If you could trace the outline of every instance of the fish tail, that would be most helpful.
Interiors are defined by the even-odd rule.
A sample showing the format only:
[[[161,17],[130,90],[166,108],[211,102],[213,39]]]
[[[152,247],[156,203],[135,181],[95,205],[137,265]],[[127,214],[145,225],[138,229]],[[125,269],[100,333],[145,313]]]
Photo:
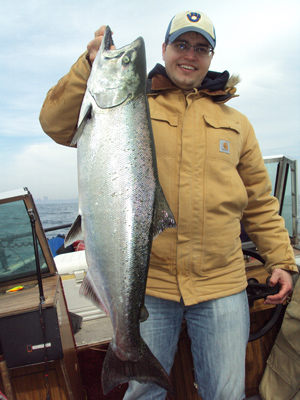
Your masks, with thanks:
[[[114,352],[111,345],[109,347],[102,368],[102,385],[104,396],[116,386],[134,379],[140,383],[154,383],[158,385],[173,394],[173,389],[168,375],[160,363],[153,354],[142,338],[141,349],[141,357],[136,361],[122,361]]]

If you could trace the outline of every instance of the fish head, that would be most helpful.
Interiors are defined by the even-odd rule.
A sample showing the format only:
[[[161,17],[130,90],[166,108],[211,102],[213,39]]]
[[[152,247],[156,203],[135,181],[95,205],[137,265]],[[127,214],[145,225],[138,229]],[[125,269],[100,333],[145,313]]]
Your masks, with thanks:
[[[130,44],[119,49],[115,49],[111,50],[110,48],[113,43],[110,29],[107,25],[100,48],[94,61],[90,77],[88,81],[87,88],[94,99],[98,107],[106,109],[118,106],[137,97],[142,94],[145,95],[146,79],[146,61],[144,40],[140,37]]]

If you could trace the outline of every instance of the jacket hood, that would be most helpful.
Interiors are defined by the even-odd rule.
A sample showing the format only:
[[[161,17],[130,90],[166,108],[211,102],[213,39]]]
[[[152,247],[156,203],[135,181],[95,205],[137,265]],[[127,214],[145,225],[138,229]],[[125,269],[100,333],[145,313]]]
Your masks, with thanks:
[[[200,87],[197,88],[198,90],[210,95],[215,102],[225,102],[234,97],[236,90],[235,86],[241,81],[237,75],[230,76],[229,72],[226,70],[223,72],[218,72],[210,71],[209,70]],[[156,64],[156,66],[149,72],[148,77],[151,81],[151,92],[154,93],[162,90],[176,87],[171,81],[168,76],[166,72],[165,67],[160,64]]]

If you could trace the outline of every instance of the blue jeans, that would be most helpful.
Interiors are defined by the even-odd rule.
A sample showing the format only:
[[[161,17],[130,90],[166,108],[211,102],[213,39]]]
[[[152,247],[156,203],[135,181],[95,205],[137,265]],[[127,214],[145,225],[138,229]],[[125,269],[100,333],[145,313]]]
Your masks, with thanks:
[[[246,290],[238,294],[185,307],[184,304],[152,297],[146,296],[145,304],[149,312],[149,319],[140,325],[142,336],[154,354],[161,363],[169,375],[173,363],[183,318],[186,320],[188,333],[191,340],[191,347],[193,358],[195,377],[199,395],[205,400],[241,400],[245,398],[245,363],[246,347],[249,335],[249,309]],[[166,396],[166,391],[155,384],[141,384],[135,381],[130,381],[124,400],[164,400]]]

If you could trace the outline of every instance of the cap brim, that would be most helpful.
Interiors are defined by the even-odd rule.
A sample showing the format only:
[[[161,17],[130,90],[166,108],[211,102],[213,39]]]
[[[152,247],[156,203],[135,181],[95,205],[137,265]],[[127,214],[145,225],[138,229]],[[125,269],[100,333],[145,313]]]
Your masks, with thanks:
[[[185,33],[193,31],[194,32],[196,32],[200,34],[209,42],[213,49],[215,48],[215,40],[204,30],[194,27],[184,27],[171,34],[168,39],[169,43],[173,43],[179,36]]]

